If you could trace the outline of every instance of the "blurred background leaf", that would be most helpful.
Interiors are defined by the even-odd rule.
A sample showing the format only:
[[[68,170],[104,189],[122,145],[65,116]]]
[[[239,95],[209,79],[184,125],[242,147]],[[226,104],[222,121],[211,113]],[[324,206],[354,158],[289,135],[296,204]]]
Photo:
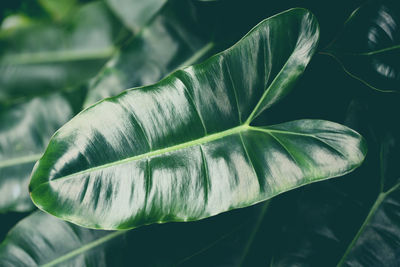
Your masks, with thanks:
[[[121,20],[126,27],[130,29],[134,33],[136,33],[154,17],[163,7],[167,2],[167,0],[104,0],[108,5]]]
[[[50,16],[56,21],[62,20],[73,13],[76,10],[78,3],[79,0],[56,0],[58,1],[50,0],[38,0],[40,5],[45,9]]]
[[[36,18],[41,17],[46,15],[46,13],[43,9],[38,1],[22,0],[5,0],[0,2],[0,21],[2,22],[7,16],[19,14],[23,14],[29,17]]]
[[[13,105],[6,110],[0,113],[0,213],[11,211],[27,211],[34,208],[27,190],[31,171],[35,162],[40,158],[50,138],[54,132],[71,118],[73,114],[69,103],[59,94],[55,94],[44,97],[40,97],[34,98],[24,103]]]
[[[115,43],[121,33],[121,28],[116,20],[102,2],[94,2],[83,6],[76,12],[69,22],[61,25],[39,22],[35,22],[24,27],[19,27],[0,36],[0,89],[0,101],[6,101],[16,97],[34,95],[39,93],[63,89],[67,87],[76,86],[95,75],[113,53],[115,49]]]
[[[193,6],[187,1],[172,1],[165,4],[141,29],[138,34],[132,37],[113,57],[96,77],[91,81],[87,98],[85,104],[87,106],[106,97],[114,96],[126,89],[151,84],[156,82],[174,70],[185,65],[190,65],[204,59],[216,52],[216,47],[211,38],[211,34],[204,31],[196,21],[192,13],[187,11],[193,10]]]
[[[26,17],[26,22],[1,30],[0,47],[2,54],[0,62],[0,133],[0,212],[16,211],[20,212],[29,210],[33,208],[27,189],[27,185],[33,165],[41,155],[49,139],[55,131],[80,111],[85,95],[85,88],[79,85],[95,74],[101,67],[111,54],[114,40],[120,32],[124,31],[103,3],[95,2],[90,4],[86,4],[79,8],[70,21],[59,24],[53,23],[46,17],[42,19],[35,17],[30,18]],[[108,49],[110,55],[103,59],[90,59],[91,55],[98,53],[95,49]],[[51,93],[57,90],[62,93]]]
[[[398,0],[383,0],[381,1],[370,1],[355,10],[347,20],[341,33],[324,49],[322,53],[332,56],[343,68],[346,73],[370,87],[376,90],[390,92],[400,92],[400,31],[399,27],[400,23],[400,8]]]

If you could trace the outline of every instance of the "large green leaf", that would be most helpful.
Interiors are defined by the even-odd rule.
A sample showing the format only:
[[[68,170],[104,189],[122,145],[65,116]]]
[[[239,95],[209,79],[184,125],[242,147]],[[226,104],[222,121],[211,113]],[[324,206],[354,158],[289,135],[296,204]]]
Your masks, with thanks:
[[[25,211],[33,208],[29,195],[28,190],[29,177],[35,162],[40,158],[45,149],[50,138],[56,130],[69,120],[73,115],[72,110],[68,102],[61,95],[57,94],[44,97],[40,97],[34,98],[24,103],[15,105],[0,113],[0,213],[8,211]]]
[[[400,33],[399,29],[400,21],[400,9],[397,0],[384,0],[382,1],[370,1],[354,11],[346,22],[342,32],[322,53],[327,54],[335,58],[342,66],[346,73],[374,89],[381,91],[399,91],[400,81]]]
[[[44,91],[59,90],[69,86],[73,87],[94,76],[114,51],[114,42],[120,29],[115,19],[103,3],[96,2],[85,5],[77,11],[68,23],[62,25],[45,23],[35,23],[25,27],[20,27],[1,36],[0,43],[0,101],[12,97],[25,96],[29,94],[33,95]]]
[[[35,166],[30,185],[31,197],[38,207],[65,220],[88,227],[108,229],[125,229],[158,222],[197,220],[233,209],[251,205],[305,184],[345,174],[360,165],[366,152],[361,136],[350,129],[335,123],[317,120],[302,120],[266,127],[249,126],[252,120],[287,94],[304,70],[316,48],[318,40],[318,25],[313,15],[304,9],[292,9],[263,21],[234,46],[201,64],[177,71],[155,85],[128,90],[116,97],[104,100],[85,110],[64,126],[54,135],[44,155]]]
[[[126,89],[151,84],[157,82],[163,77],[182,65],[190,65],[206,55],[210,55],[210,51],[214,46],[201,32],[190,14],[185,11],[191,7],[187,1],[174,2],[174,1],[166,4],[148,24],[126,45],[119,50],[107,64],[105,68],[95,77],[91,83],[85,105],[87,106],[101,99],[119,94]]]
[[[147,22],[153,18],[157,13],[165,4],[169,0],[106,0],[106,2],[111,9],[118,15],[127,28],[131,29],[134,33],[138,32]]]

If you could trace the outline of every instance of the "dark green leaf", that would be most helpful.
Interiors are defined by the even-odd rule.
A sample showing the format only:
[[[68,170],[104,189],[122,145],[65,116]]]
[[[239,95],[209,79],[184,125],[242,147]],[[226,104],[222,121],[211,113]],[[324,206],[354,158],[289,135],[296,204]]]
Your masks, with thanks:
[[[388,190],[390,191],[381,192],[376,201],[371,208],[370,212],[340,261],[338,266],[398,266],[400,262],[399,254],[400,250],[400,224],[399,226],[400,217],[399,209],[400,203],[400,182]]]
[[[313,182],[342,175],[360,165],[367,150],[360,135],[346,127],[331,122],[316,120],[302,120],[266,127],[249,126],[252,120],[287,94],[304,70],[316,48],[318,40],[318,25],[312,14],[303,9],[292,9],[263,21],[234,46],[201,64],[177,71],[155,85],[128,90],[116,97],[104,100],[85,110],[59,130],[52,139],[44,155],[35,167],[30,185],[32,199],[38,207],[65,220],[89,227],[108,229],[125,229],[158,222],[199,220],[226,211],[255,204],[291,189]]]
[[[85,229],[58,219],[42,212],[38,211],[19,222],[8,234],[3,242],[0,246],[0,265],[5,267],[12,266],[72,266],[107,266],[107,260],[110,256],[106,249],[111,243],[117,249],[122,246],[121,237],[125,232],[113,232]],[[117,258],[118,253],[114,250],[113,253]],[[117,244],[114,240],[118,240],[120,245]]]
[[[60,90],[68,86],[76,86],[95,75],[114,51],[113,43],[119,28],[112,16],[104,4],[96,2],[84,6],[75,13],[70,22],[65,25],[58,25],[46,23],[36,23],[27,27],[22,27],[1,36],[0,65],[0,101],[13,97],[29,94],[33,95],[43,91]]]
[[[396,266],[400,265],[400,183],[400,171],[398,165],[400,159],[398,151],[400,150],[400,130],[395,126],[391,124],[391,120],[384,117],[395,119],[400,110],[398,104],[400,99],[396,96],[393,101],[385,101],[388,107],[383,107],[383,105],[375,105],[375,112],[380,115],[377,120],[383,120],[384,122],[375,123],[373,128],[376,133],[379,145],[378,150],[380,172],[378,177],[376,177],[379,182],[379,190],[375,202],[370,205],[368,214],[354,236],[340,260],[338,266]],[[374,116],[369,116],[369,120],[373,120]]]
[[[383,1],[371,1],[354,11],[346,22],[342,32],[322,53],[330,55],[336,59],[342,66],[346,73],[374,89],[381,91],[399,91],[400,85],[400,32],[399,28],[400,22],[400,8],[397,0],[385,0]]]
[[[28,192],[29,177],[35,162],[39,159],[44,151],[50,138],[54,132],[72,117],[72,111],[68,102],[61,95],[54,95],[46,97],[38,97],[24,103],[13,106],[0,113],[0,212],[13,211],[25,211],[33,208]]]
[[[126,89],[151,84],[158,81],[163,77],[182,65],[191,65],[200,58],[210,54],[213,45],[208,39],[203,36],[190,15],[186,11],[190,7],[188,2],[176,2],[167,3],[141,31],[110,60],[106,66],[100,73],[91,83],[86,102],[86,106],[104,98],[116,95]]]

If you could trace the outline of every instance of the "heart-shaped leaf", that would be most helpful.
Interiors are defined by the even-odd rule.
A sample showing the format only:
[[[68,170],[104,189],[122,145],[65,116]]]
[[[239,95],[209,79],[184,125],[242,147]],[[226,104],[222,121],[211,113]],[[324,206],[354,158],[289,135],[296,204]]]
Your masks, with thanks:
[[[104,98],[117,95],[126,89],[155,83],[174,70],[183,65],[190,65],[206,55],[210,55],[210,51],[214,45],[202,33],[192,17],[186,12],[190,7],[188,1],[182,1],[176,2],[172,1],[167,3],[154,17],[128,44],[124,45],[116,55],[108,62],[106,66],[92,81],[88,93],[85,106],[89,106],[95,102]]]
[[[29,177],[35,162],[40,158],[44,151],[50,138],[56,130],[69,120],[73,115],[72,110],[68,102],[60,94],[56,94],[45,97],[36,97],[24,103],[15,105],[0,113],[0,213],[8,211],[26,211],[33,208],[28,191]]]
[[[347,74],[360,81],[372,88],[381,91],[393,91],[398,92],[400,87],[400,32],[399,28],[400,22],[400,9],[397,0],[385,0],[383,1],[370,1],[354,11],[346,22],[342,32],[322,53],[330,55],[336,59],[340,63]]]
[[[317,21],[311,13],[303,9],[292,9],[263,21],[234,46],[201,64],[177,71],[156,84],[126,91],[119,96],[102,101],[86,109],[59,130],[52,139],[44,155],[35,166],[30,185],[31,197],[38,207],[65,220],[88,227],[108,229],[125,229],[158,222],[199,220],[229,210],[251,205],[305,184],[345,174],[360,165],[367,150],[360,135],[348,128],[331,122],[316,120],[302,120],[266,127],[249,126],[254,118],[286,95],[303,72],[317,46],[319,32]]]

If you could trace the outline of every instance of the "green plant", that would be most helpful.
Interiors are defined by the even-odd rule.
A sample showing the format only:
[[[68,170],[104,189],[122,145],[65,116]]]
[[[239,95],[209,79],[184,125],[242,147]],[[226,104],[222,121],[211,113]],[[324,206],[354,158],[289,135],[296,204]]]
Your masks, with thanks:
[[[86,3],[65,0],[60,2],[38,1],[40,12],[23,20],[7,17],[0,32],[1,55],[0,64],[0,203],[1,218],[11,225],[26,216],[11,229],[0,246],[0,266],[248,266],[397,266],[400,260],[399,174],[396,167],[399,133],[393,122],[398,114],[399,50],[400,7],[393,1],[379,1],[335,3],[336,13],[329,6],[311,1],[302,4],[312,12],[287,1],[277,4],[252,1],[151,0],[110,0]],[[35,211],[28,193],[28,182],[30,197],[40,210]],[[3,235],[11,226],[4,226]]]

